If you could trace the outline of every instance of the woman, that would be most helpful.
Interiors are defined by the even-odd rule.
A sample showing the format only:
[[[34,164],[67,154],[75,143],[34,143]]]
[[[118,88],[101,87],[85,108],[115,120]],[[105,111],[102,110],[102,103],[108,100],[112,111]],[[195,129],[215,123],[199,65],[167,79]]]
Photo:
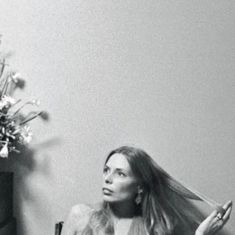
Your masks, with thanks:
[[[137,148],[126,146],[111,151],[105,162],[103,173],[103,204],[96,206],[77,205],[73,207],[62,231],[62,235],[73,235],[77,234],[86,235],[115,235],[194,235],[210,235],[214,234],[222,228],[228,220],[232,209],[232,202],[230,201],[222,207],[215,204],[216,209],[203,221],[201,213],[190,203],[188,199],[199,200],[203,200],[211,205],[211,201],[207,201],[204,197],[198,195],[185,187],[180,183],[175,180],[156,164],[150,156],[142,150]]]

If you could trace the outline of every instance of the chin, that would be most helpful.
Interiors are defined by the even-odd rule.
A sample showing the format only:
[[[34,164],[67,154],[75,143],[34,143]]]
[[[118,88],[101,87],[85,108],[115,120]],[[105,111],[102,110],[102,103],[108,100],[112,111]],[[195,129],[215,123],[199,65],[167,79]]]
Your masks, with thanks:
[[[120,202],[120,200],[118,200],[115,198],[109,195],[103,195],[103,201],[108,203],[112,203],[110,204]]]
[[[110,204],[114,204],[122,202],[125,202],[125,200],[121,200],[113,197],[111,196],[103,195],[103,201],[106,202]]]
[[[103,201],[108,202],[115,202],[115,201],[111,196],[103,195]]]

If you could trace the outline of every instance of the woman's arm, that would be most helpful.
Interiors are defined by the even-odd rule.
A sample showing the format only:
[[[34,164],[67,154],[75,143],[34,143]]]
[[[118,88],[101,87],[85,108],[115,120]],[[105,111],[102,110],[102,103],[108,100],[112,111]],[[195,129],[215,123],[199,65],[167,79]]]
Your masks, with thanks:
[[[223,227],[227,222],[229,220],[232,208],[232,201],[228,201],[223,207],[225,211],[224,215],[222,217],[220,214],[217,210],[214,211],[200,224],[195,233],[195,235],[211,235],[215,234],[220,230],[223,228]]]

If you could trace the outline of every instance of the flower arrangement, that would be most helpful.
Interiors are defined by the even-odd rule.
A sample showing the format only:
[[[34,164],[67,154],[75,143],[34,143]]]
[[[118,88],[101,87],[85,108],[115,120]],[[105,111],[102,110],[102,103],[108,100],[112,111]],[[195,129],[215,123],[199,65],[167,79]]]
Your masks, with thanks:
[[[27,145],[32,139],[32,132],[28,123],[37,117],[41,117],[46,120],[46,113],[42,111],[31,111],[25,115],[23,112],[24,107],[29,105],[38,106],[40,101],[36,100],[32,100],[22,104],[21,99],[16,99],[12,97],[13,91],[17,88],[23,88],[25,83],[20,74],[12,71],[7,71],[5,67],[8,66],[4,57],[0,51],[0,158],[7,158],[10,152],[15,152],[19,153],[20,151],[17,147]]]

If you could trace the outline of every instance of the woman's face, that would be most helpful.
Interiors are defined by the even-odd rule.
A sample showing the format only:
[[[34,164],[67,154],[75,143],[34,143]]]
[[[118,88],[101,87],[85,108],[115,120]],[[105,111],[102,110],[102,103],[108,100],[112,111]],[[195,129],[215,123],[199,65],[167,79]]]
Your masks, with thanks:
[[[103,200],[111,203],[127,201],[134,200],[135,197],[137,193],[137,181],[133,174],[133,173],[128,162],[126,158],[123,154],[116,153],[111,156],[107,162],[104,167],[103,174]]]

